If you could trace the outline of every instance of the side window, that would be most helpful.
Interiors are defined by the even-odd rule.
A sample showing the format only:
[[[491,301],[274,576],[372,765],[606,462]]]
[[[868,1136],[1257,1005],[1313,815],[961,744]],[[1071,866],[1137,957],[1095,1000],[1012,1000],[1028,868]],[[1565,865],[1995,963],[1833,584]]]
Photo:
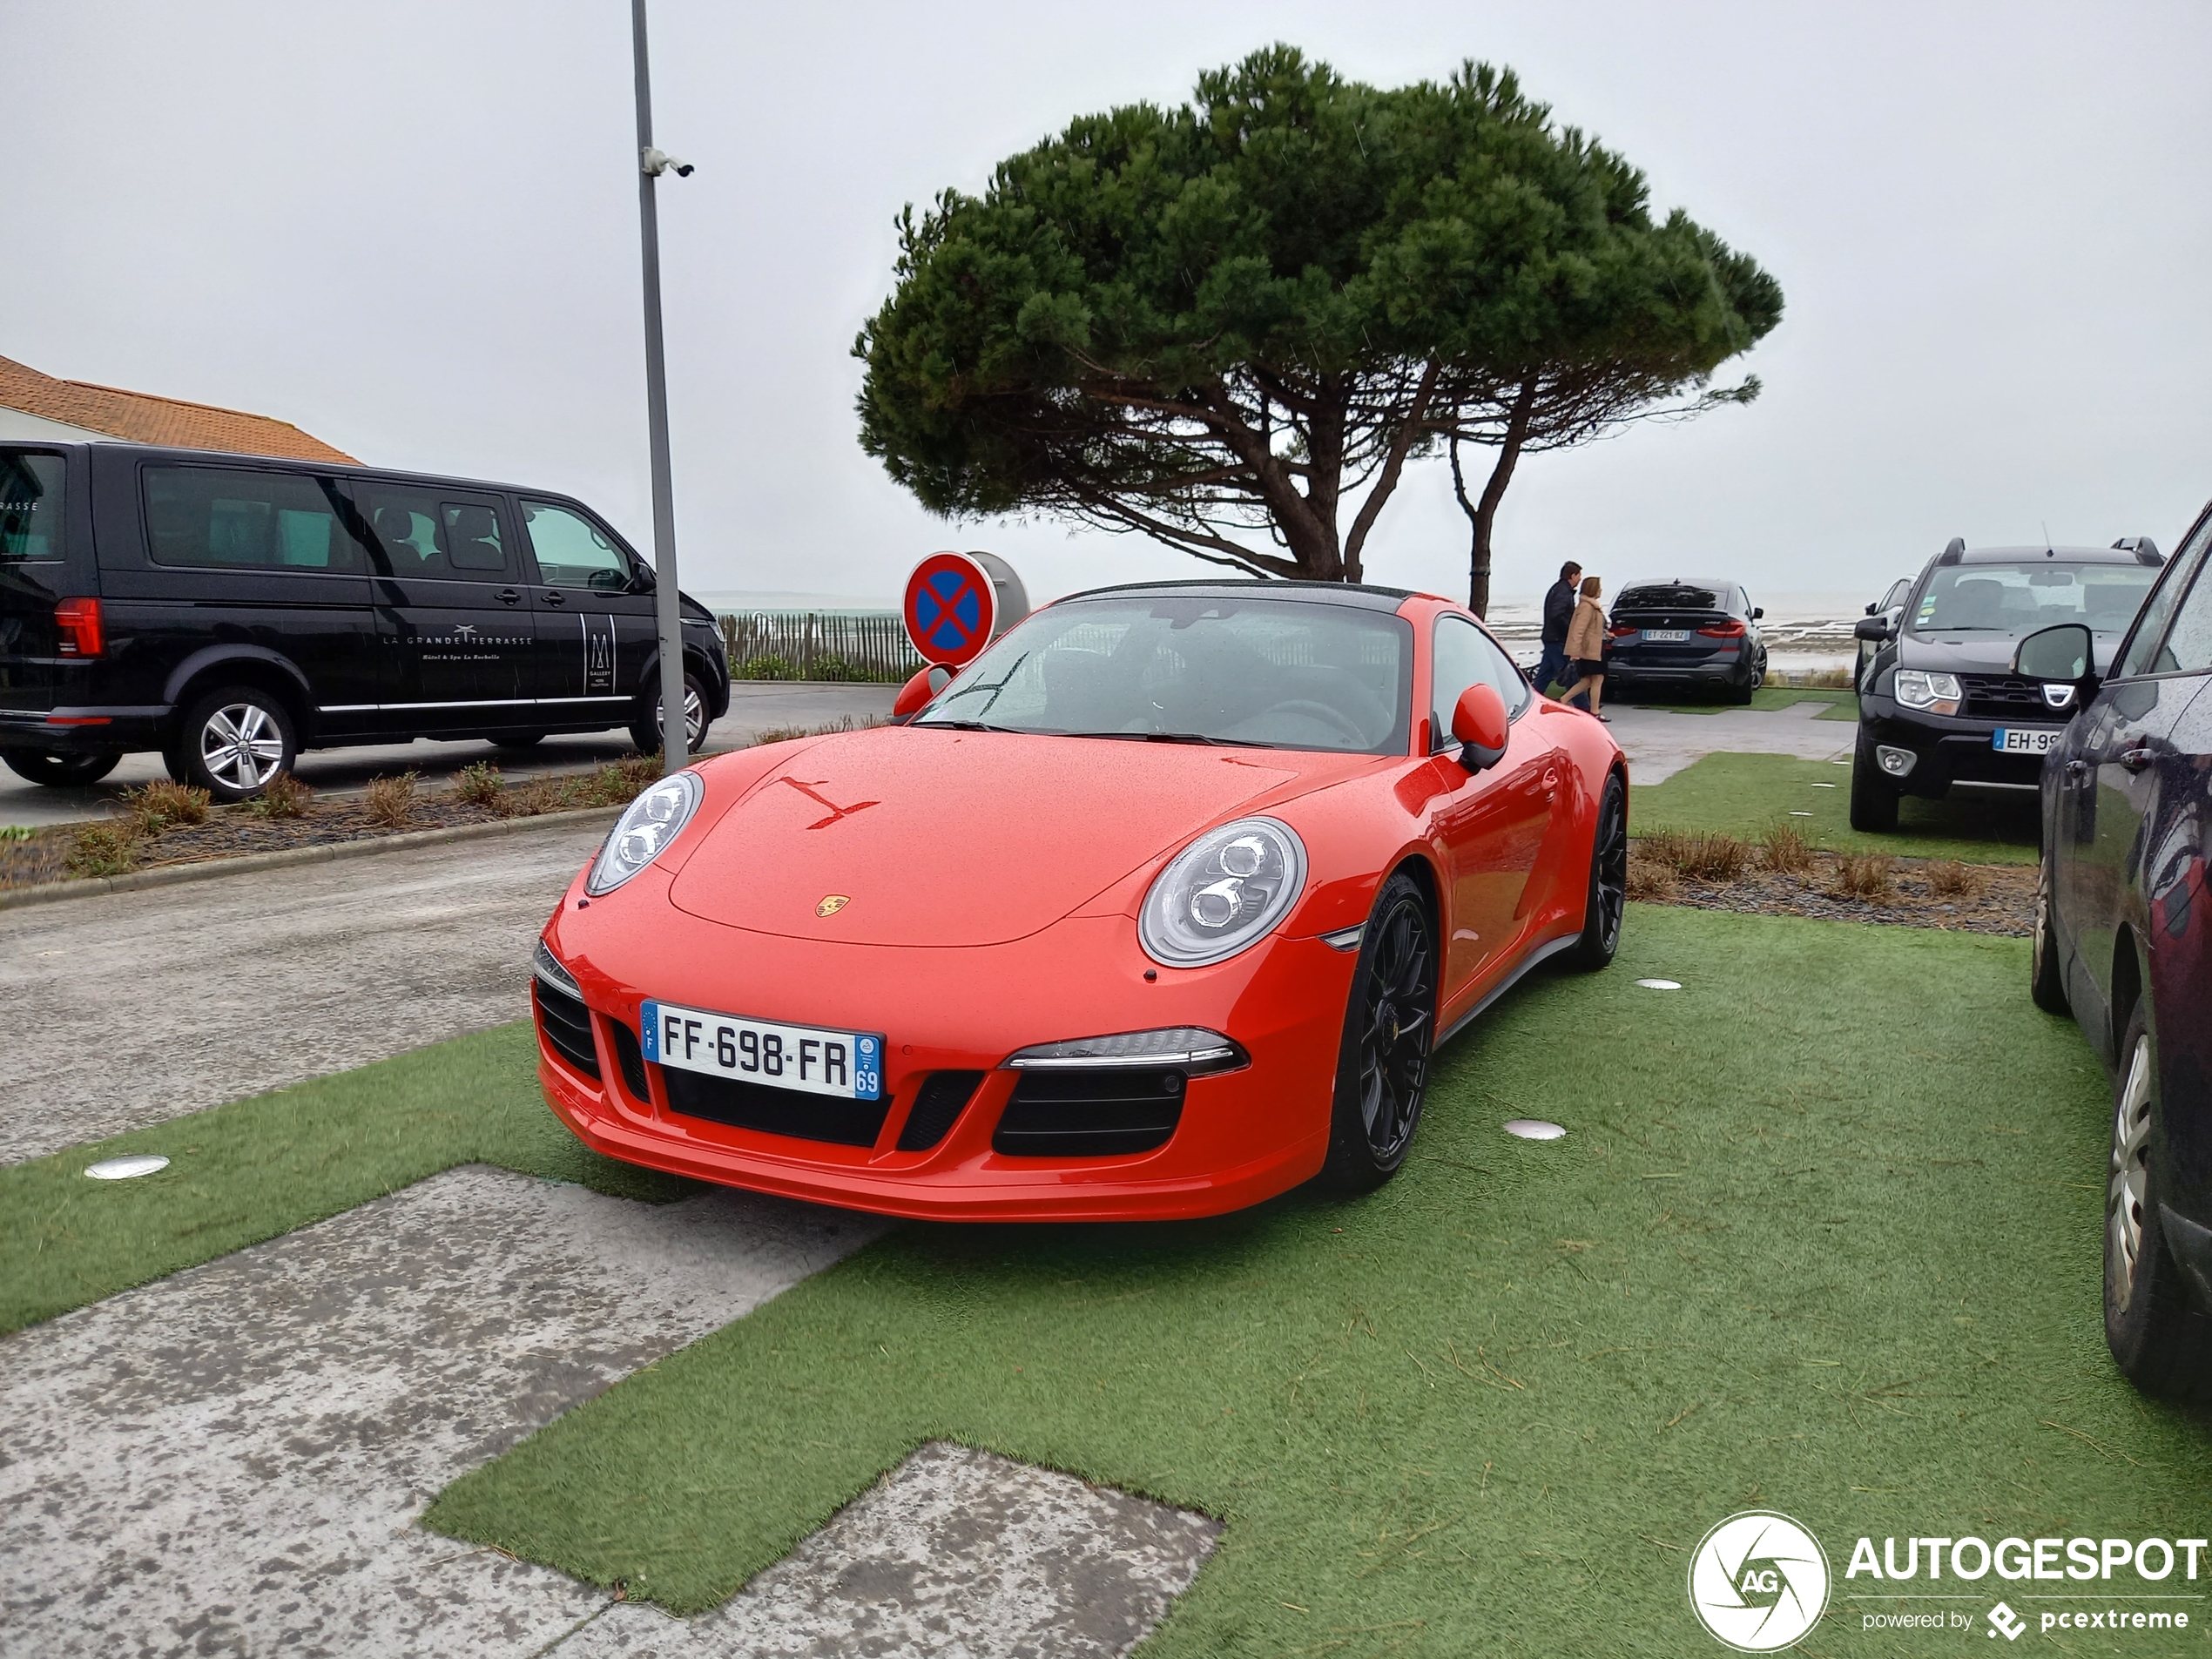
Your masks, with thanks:
[[[2202,672],[2212,669],[2212,580],[2201,564],[2188,591],[2176,610],[2162,646],[2159,649],[2152,671],[2161,674]]]
[[[1509,658],[1478,626],[1449,613],[1437,620],[1433,671],[1433,752],[1453,746],[1450,724],[1460,697],[1473,685],[1487,682],[1499,691],[1510,718],[1518,716],[1533,695],[1527,681]]]
[[[356,574],[363,569],[360,548],[341,522],[328,482],[296,475],[213,468],[151,466],[145,469],[143,482],[150,554],[156,563],[167,566]]]
[[[392,577],[493,582],[508,579],[511,568],[498,511],[489,503],[450,499],[439,491],[410,487],[371,484],[356,486],[357,502]]]
[[[631,568],[622,552],[601,529],[572,510],[550,503],[524,501],[523,510],[532,549],[545,585],[614,592],[629,591],[632,582]]]
[[[0,451],[0,562],[61,559],[64,556],[65,462],[59,455]]]
[[[2212,512],[2209,512],[2181,550],[2175,555],[2143,609],[2123,655],[2111,677],[2124,678],[2181,671],[2168,665],[2169,653],[2163,646],[2168,626],[2212,543]],[[2196,597],[2195,605],[2202,606],[2207,601]]]

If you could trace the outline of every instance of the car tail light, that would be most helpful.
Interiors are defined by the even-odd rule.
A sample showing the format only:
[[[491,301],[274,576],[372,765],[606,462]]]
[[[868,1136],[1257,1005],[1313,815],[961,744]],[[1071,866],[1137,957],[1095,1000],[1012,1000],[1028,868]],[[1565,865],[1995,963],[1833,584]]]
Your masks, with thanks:
[[[103,651],[100,600],[89,598],[66,598],[57,604],[55,614],[58,635],[58,652],[63,656],[98,657]]]
[[[1608,627],[1608,637],[1616,639],[1631,635],[1638,631],[1635,626],[1620,624],[1615,624]]]
[[[1738,638],[1743,637],[1747,631],[1744,624],[1741,620],[1730,618],[1717,624],[1702,627],[1696,631],[1701,637],[1721,638]]]

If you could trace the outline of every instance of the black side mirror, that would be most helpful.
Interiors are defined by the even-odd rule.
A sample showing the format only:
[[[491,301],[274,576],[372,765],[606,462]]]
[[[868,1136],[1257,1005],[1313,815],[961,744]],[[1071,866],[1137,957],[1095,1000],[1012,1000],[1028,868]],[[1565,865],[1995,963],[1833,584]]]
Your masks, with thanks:
[[[651,567],[640,564],[633,566],[629,588],[632,593],[647,594],[657,591],[657,577]]]
[[[1750,613],[1751,619],[1756,621],[1763,618],[1764,613],[1763,607],[1754,606]]]
[[[1891,624],[1883,617],[1871,614],[1854,624],[1853,634],[1857,639],[1878,643],[1886,642],[1892,637]]]
[[[1870,602],[1865,605],[1864,614],[1870,617],[1876,615],[1879,608],[1878,604],[1874,602]]]
[[[2044,682],[2045,702],[2054,710],[2084,707],[2094,698],[2101,682],[2094,669],[2094,637],[2088,627],[2077,624],[2062,624],[2029,634],[2021,640],[2013,655],[2010,670],[2015,675]]]

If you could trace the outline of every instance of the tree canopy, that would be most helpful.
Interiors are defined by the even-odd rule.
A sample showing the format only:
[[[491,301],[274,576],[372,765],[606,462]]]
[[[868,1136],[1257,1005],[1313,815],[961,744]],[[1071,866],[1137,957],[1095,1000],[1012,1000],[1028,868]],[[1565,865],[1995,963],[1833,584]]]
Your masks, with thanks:
[[[1367,538],[1413,457],[1467,442],[1498,449],[1483,511],[1460,492],[1475,523],[1479,585],[1487,585],[1487,525],[1520,453],[1578,442],[1622,421],[1749,398],[1757,382],[1713,391],[1711,374],[1778,322],[1783,298],[1772,278],[1679,212],[1655,224],[1641,173],[1524,96],[1512,73],[1470,63],[1448,80],[1385,91],[1350,81],[1280,44],[1200,77],[1194,101],[1170,111],[1142,104],[1076,120],[1062,134],[1001,164],[981,197],[946,190],[926,213],[903,213],[894,291],[855,342],[867,369],[859,403],[863,446],[930,509],[957,517],[1031,510],[1137,533],[1255,574],[1359,580]]]

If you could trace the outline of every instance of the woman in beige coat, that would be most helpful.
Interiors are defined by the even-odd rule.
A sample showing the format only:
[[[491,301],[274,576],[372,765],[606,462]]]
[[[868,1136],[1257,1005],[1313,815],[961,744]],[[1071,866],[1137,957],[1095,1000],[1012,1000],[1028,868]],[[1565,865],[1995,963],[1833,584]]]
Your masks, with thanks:
[[[1582,581],[1578,605],[1570,623],[1564,651],[1579,672],[1573,687],[1562,695],[1561,702],[1570,703],[1587,695],[1588,710],[1602,720],[1602,691],[1603,680],[1603,649],[1608,632],[1605,613],[1601,603],[1602,585],[1599,577],[1591,575]]]

